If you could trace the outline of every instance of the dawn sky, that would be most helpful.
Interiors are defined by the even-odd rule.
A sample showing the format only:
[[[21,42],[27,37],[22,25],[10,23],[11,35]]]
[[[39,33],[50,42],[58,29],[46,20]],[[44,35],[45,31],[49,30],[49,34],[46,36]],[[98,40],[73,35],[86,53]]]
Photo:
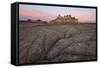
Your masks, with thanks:
[[[84,8],[70,7],[63,7],[51,6],[47,6],[33,5],[26,5],[20,4],[19,9],[19,19],[21,20],[25,20],[30,19],[35,20],[40,19],[44,21],[48,21],[52,20],[56,18],[58,14],[61,14],[63,16],[69,14],[72,16],[74,16],[79,19],[80,22],[86,22],[95,23],[96,21],[96,9],[90,8]]]

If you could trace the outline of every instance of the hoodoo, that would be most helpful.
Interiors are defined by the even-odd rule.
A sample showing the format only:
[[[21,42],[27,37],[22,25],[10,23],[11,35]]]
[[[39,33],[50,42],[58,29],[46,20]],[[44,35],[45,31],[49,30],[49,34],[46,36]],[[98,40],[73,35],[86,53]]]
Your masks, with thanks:
[[[74,23],[78,23],[78,19],[74,17],[73,17],[70,15],[66,15],[62,16],[59,14],[56,19],[53,20],[48,23],[53,24],[61,24]]]

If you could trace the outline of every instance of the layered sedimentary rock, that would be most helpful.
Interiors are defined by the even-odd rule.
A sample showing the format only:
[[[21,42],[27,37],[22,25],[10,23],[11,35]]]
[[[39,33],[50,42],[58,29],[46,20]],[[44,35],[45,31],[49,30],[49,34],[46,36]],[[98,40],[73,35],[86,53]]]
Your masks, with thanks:
[[[48,23],[51,24],[63,24],[74,23],[78,23],[78,19],[74,17],[73,17],[70,15],[66,15],[62,16],[59,14],[56,19],[53,20]]]

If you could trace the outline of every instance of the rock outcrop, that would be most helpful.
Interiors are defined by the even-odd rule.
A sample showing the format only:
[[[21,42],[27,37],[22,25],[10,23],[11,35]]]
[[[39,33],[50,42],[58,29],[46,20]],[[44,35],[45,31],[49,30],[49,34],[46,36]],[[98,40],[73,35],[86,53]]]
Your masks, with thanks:
[[[48,23],[51,24],[63,24],[74,23],[78,23],[78,19],[74,17],[73,17],[70,15],[66,15],[62,16],[59,14],[56,19],[53,20]]]
[[[88,26],[88,25],[86,26],[82,24],[83,25],[71,25],[73,26],[69,25],[63,25],[66,26],[71,26],[67,28],[66,28],[60,25],[58,26],[60,27],[53,25],[55,26],[48,25],[50,26],[36,26],[38,27],[33,26],[30,24],[26,24],[20,23],[19,32],[19,62],[20,64],[31,63],[40,63],[57,62],[74,61],[91,60],[96,60],[96,34],[95,27],[94,23],[93,26]],[[63,28],[65,29],[67,30],[63,30]],[[91,27],[91,31],[90,29]]]

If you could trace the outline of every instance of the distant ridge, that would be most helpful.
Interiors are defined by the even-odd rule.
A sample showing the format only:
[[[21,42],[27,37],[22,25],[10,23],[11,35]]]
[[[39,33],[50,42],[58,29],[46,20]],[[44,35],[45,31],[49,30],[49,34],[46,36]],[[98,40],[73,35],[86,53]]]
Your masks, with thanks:
[[[59,14],[55,19],[48,22],[47,21],[43,21],[40,19],[34,20],[30,19],[26,20],[19,20],[19,22],[28,23],[33,23],[46,24],[93,24],[95,23],[87,22],[80,22],[77,20],[79,19],[70,15],[66,15],[62,16]]]

